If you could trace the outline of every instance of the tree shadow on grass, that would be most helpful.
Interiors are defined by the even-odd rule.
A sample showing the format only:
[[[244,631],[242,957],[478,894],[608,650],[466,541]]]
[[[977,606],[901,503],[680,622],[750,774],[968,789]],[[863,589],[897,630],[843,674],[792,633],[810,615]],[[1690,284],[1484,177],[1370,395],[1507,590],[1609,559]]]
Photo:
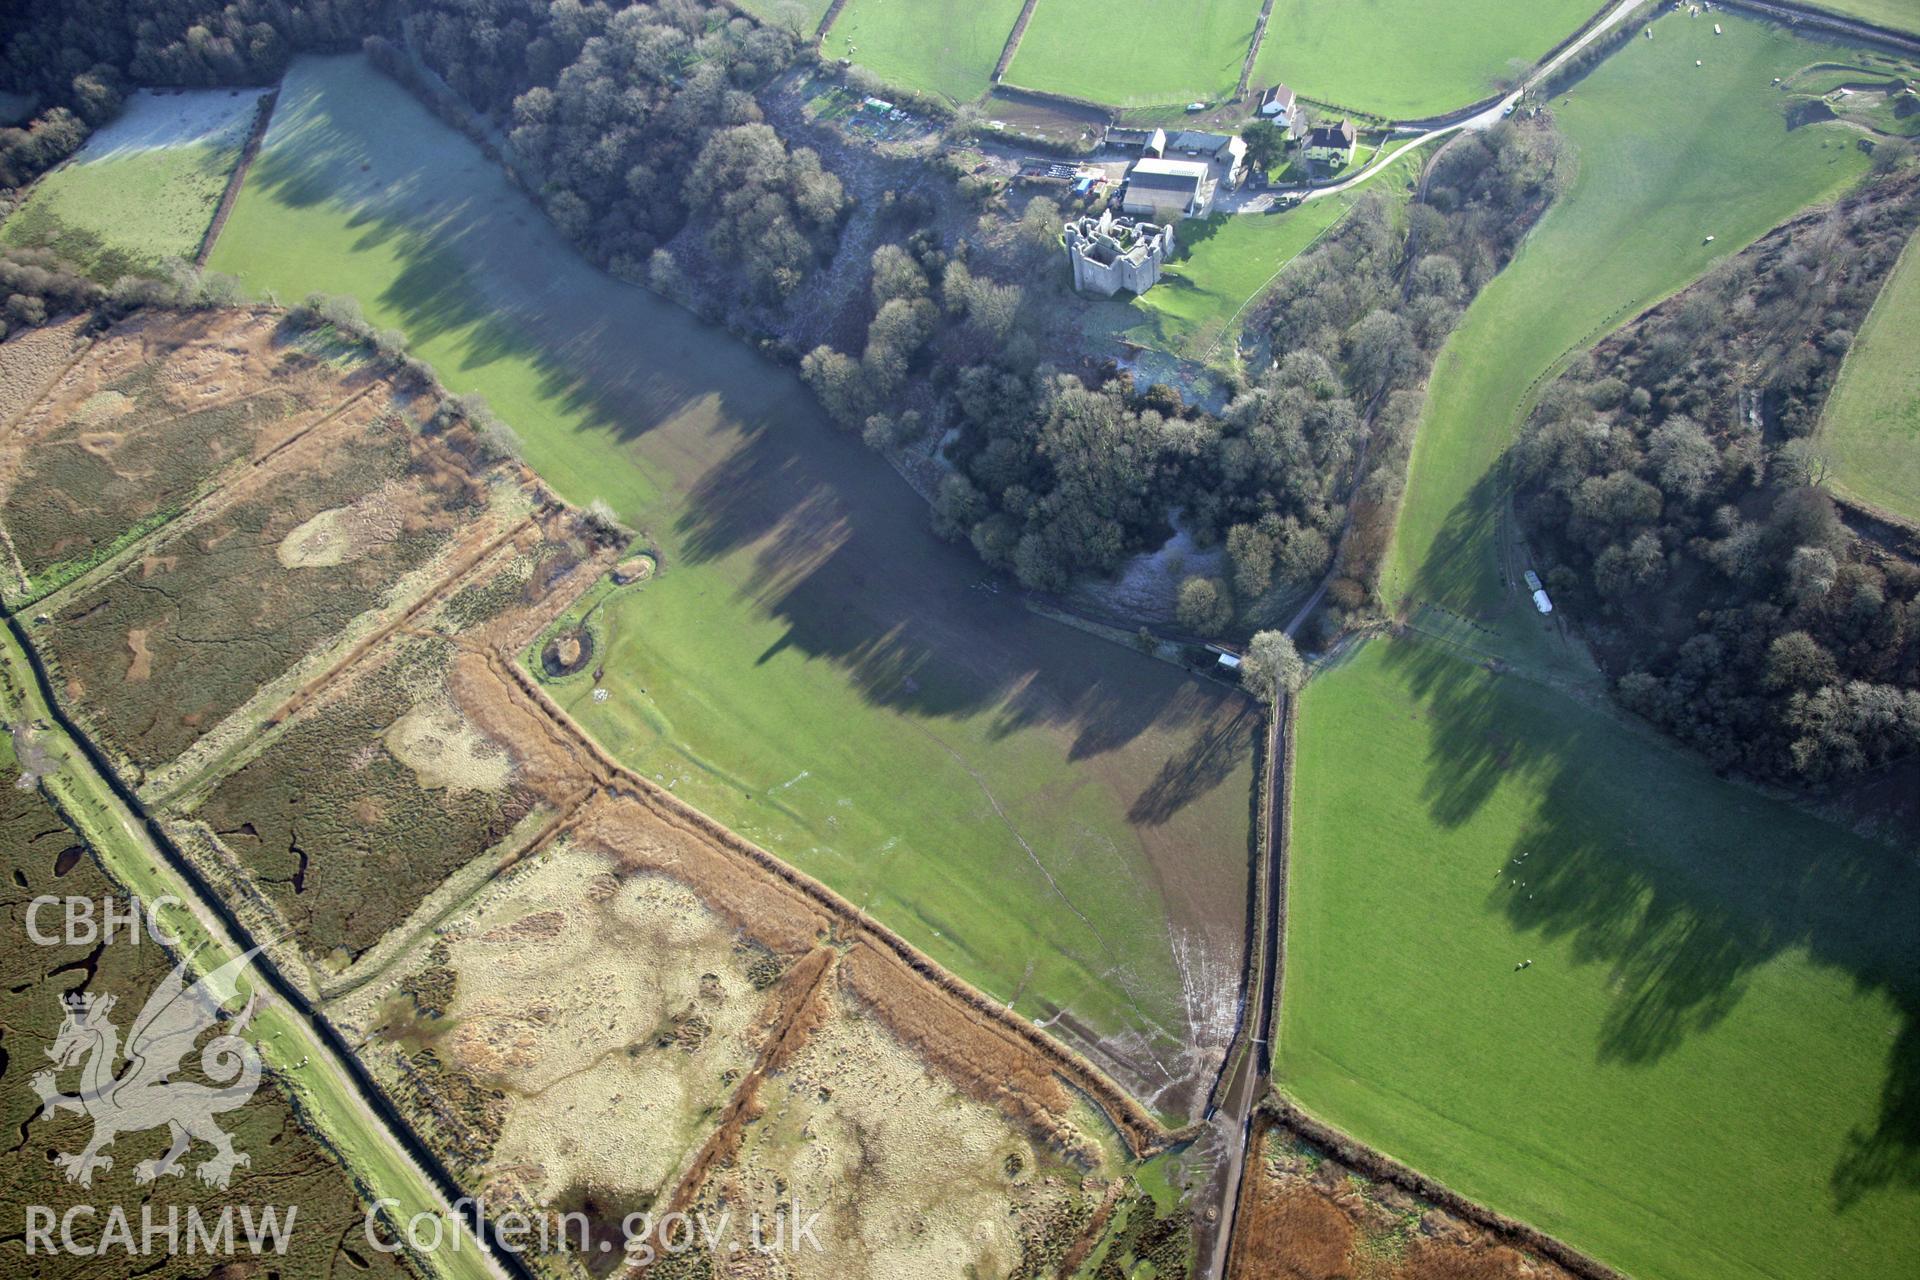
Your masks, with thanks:
[[[1630,1066],[1654,1063],[1719,1023],[1739,1005],[1756,970],[1789,951],[1804,950],[1815,964],[1845,972],[1856,991],[1885,996],[1900,1017],[1874,1128],[1846,1135],[1847,1153],[1830,1175],[1830,1191],[1842,1208],[1877,1186],[1920,1188],[1920,932],[1915,926],[1920,867],[1894,850],[1865,841],[1777,800],[1713,776],[1704,763],[1572,699],[1509,675],[1497,675],[1441,644],[1402,638],[1390,642],[1385,662],[1413,691],[1430,739],[1423,798],[1437,824],[1455,829],[1473,817],[1502,785],[1517,785],[1538,798],[1513,846],[1488,852],[1509,861],[1487,902],[1520,930],[1569,943],[1578,962],[1608,965],[1612,1000],[1595,1039],[1598,1060]]]
[[[460,356],[441,372],[458,386],[489,364],[512,359],[535,371],[537,392],[572,421],[557,429],[605,434],[609,451],[629,449],[646,437],[649,477],[665,470],[684,493],[665,510],[620,512],[624,519],[667,539],[667,566],[717,566],[746,606],[780,619],[786,630],[761,660],[784,648],[834,662],[870,702],[919,717],[990,715],[995,738],[1039,725],[1064,735],[1073,761],[1125,750],[1153,731],[1180,743],[1163,767],[1176,773],[1192,739],[1234,712],[1234,700],[1154,662],[1030,615],[1007,588],[994,591],[971,553],[933,539],[924,503],[863,446],[829,426],[797,378],[670,304],[593,269],[470,142],[434,120],[400,88],[352,59],[303,62],[287,82],[268,141],[247,179],[255,193],[299,210],[338,205],[350,231],[352,252],[391,256],[399,270],[376,300],[416,346],[457,339]],[[1205,767],[1146,806],[1164,823],[1232,771]],[[1125,768],[1145,780],[1160,762],[1151,755]],[[555,427],[539,422],[514,423],[527,436]],[[326,253],[326,246],[289,246],[289,253]]]
[[[1150,786],[1136,800],[1128,812],[1129,820],[1137,824],[1162,825],[1196,796],[1211,791],[1229,777],[1252,752],[1262,718],[1250,700],[1231,717],[1201,728],[1185,750],[1168,759]]]

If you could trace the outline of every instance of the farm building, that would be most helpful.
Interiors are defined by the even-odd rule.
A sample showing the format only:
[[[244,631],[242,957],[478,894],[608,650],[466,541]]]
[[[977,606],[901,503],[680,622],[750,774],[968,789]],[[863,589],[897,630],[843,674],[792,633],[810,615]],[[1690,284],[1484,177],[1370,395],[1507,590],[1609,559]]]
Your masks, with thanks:
[[[1242,656],[1233,650],[1221,644],[1211,643],[1206,646],[1207,650],[1216,654],[1216,668],[1229,673],[1238,673],[1242,664]]]
[[[1357,133],[1351,121],[1344,119],[1335,124],[1323,124],[1313,127],[1308,133],[1306,139],[1307,155],[1310,160],[1327,162],[1339,165],[1349,163],[1355,154]]]
[[[1099,218],[1081,218],[1065,224],[1064,239],[1076,290],[1110,297],[1123,289],[1141,295],[1158,281],[1162,264],[1174,249],[1173,227],[1115,217],[1110,209],[1103,211]]]
[[[1164,153],[1167,141],[1165,130],[1160,128],[1144,129],[1111,126],[1105,131],[1104,140],[1106,145],[1117,150],[1137,151],[1144,157],[1161,157]]]
[[[1245,174],[1246,142],[1239,137],[1199,131],[1180,131],[1168,137],[1165,152],[1217,163],[1221,168],[1221,178],[1229,188],[1237,186]]]
[[[1209,164],[1198,161],[1147,158],[1135,163],[1128,175],[1122,205],[1122,213],[1163,223],[1185,217],[1205,216],[1210,210],[1216,187]]]
[[[1260,98],[1258,111],[1261,116],[1270,120],[1278,126],[1291,127],[1297,116],[1297,102],[1295,92],[1288,85],[1276,84],[1263,92]]]

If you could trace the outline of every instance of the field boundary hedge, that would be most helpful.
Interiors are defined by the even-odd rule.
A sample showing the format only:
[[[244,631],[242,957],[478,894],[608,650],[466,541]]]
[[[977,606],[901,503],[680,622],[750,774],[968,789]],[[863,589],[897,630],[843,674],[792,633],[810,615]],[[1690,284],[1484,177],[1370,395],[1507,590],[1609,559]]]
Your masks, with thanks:
[[[262,95],[256,105],[256,114],[213,216],[192,259],[194,266],[204,268],[220,233],[226,223],[252,165],[258,154],[273,116],[280,88],[277,84]]]
[[[1000,84],[1014,57],[1038,4],[1038,0],[1025,0],[1023,7],[1012,28],[990,78],[994,85]]]
[[[1818,7],[1793,3],[1770,3],[1765,0],[1720,0],[1728,7],[1741,10],[1768,20],[1810,24],[1824,30],[1859,38],[1875,39],[1910,52],[1920,52],[1920,36],[1886,27],[1866,19],[1838,14]]]

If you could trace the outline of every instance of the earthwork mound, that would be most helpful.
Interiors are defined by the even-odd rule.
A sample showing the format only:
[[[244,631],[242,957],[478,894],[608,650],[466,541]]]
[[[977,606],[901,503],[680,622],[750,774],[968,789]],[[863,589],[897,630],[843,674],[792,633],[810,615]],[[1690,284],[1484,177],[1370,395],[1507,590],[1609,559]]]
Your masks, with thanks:
[[[542,669],[549,678],[560,678],[574,674],[585,668],[594,653],[591,633],[584,628],[574,628],[560,633],[548,640],[541,650]]]

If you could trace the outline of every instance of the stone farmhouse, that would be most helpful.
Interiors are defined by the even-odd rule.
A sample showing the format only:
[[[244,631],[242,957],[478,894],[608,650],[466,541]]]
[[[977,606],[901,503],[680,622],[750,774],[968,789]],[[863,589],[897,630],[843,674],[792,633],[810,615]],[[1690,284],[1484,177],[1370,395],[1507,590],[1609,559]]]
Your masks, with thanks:
[[[1123,289],[1141,295],[1158,282],[1162,265],[1175,246],[1173,227],[1117,217],[1107,208],[1098,219],[1087,217],[1067,222],[1063,236],[1076,290],[1110,297]]]

